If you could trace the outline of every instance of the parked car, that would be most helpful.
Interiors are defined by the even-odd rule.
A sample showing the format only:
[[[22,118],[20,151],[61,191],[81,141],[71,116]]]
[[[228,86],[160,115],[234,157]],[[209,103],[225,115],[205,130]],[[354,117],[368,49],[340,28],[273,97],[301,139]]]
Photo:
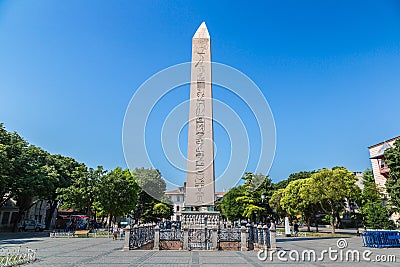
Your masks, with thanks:
[[[42,231],[45,229],[45,225],[38,222],[34,220],[32,220],[24,219],[19,222],[17,226],[19,231],[23,232],[21,231],[33,230],[39,232],[37,231]]]

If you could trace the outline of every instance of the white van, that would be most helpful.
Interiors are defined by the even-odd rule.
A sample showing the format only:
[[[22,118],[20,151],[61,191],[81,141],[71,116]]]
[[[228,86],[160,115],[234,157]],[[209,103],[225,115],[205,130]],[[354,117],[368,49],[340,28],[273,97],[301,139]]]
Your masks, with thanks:
[[[45,229],[45,225],[44,225],[33,220],[24,219],[19,222],[17,226],[19,231],[25,231],[29,230],[42,231]]]

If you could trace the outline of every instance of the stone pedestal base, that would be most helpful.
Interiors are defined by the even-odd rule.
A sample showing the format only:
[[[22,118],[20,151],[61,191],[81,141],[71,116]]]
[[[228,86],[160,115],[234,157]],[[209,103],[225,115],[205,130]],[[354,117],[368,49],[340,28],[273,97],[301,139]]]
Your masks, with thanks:
[[[208,211],[203,209],[202,211],[182,211],[181,216],[181,221],[182,227],[186,226],[191,228],[196,227],[205,227],[210,228],[214,227],[214,226],[218,228],[219,227],[220,217],[220,212],[214,211]]]
[[[181,222],[184,233],[183,250],[218,250],[218,230],[220,219],[220,213],[213,211],[208,211],[203,209],[199,211],[182,211],[182,218]]]

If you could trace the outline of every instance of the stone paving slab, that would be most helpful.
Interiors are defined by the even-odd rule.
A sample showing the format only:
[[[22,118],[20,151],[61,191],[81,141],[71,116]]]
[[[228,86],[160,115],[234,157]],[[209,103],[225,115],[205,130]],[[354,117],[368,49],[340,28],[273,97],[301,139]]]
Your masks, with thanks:
[[[46,236],[32,236],[26,235],[8,236],[4,238],[0,235],[0,247],[16,246],[27,247],[37,250],[37,261],[26,266],[52,266],[56,267],[61,266],[73,267],[78,266],[119,266],[123,267],[150,266],[187,266],[196,267],[205,266],[209,267],[214,266],[221,267],[254,266],[258,267],[265,266],[330,266],[334,267],[343,266],[358,266],[362,267],[373,266],[398,266],[400,261],[400,248],[382,249],[373,249],[362,247],[362,237],[345,238],[346,246],[342,251],[357,249],[361,252],[368,249],[372,252],[371,257],[372,261],[377,256],[383,256],[394,255],[396,262],[378,262],[374,261],[368,262],[363,261],[355,262],[332,261],[327,258],[323,261],[301,262],[288,260],[287,262],[278,260],[275,253],[273,260],[260,261],[257,257],[257,251],[217,251],[213,252],[205,251],[132,251],[126,252],[122,251],[124,242],[105,238],[50,238]],[[337,243],[338,238],[279,238],[278,243],[278,250],[284,250],[287,254],[296,249],[301,255],[302,251],[313,249],[317,255],[330,248],[338,250]]]

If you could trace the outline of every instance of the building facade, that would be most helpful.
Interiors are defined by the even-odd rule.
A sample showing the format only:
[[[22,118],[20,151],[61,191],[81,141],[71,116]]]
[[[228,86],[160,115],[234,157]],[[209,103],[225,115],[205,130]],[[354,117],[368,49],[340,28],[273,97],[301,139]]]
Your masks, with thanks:
[[[384,152],[388,149],[394,147],[394,142],[400,138],[400,136],[393,138],[368,147],[370,154],[370,158],[374,177],[376,185],[380,189],[381,193],[386,196],[382,201],[385,206],[386,200],[389,197],[387,193],[385,184],[386,180],[389,176],[389,172],[390,170],[385,161]],[[395,222],[397,226],[399,226],[400,214],[398,213],[393,213],[390,218]]]
[[[382,192],[386,194],[385,185],[387,179],[390,171],[385,161],[384,155],[384,151],[394,146],[395,141],[400,138],[400,136],[393,138],[368,147],[369,150],[371,163],[374,177],[376,183],[378,188],[380,188]]]
[[[18,212],[19,210],[14,200],[13,199],[9,199],[4,205],[4,206],[0,208],[0,230],[3,231],[11,230],[12,229],[14,224],[17,223],[18,216]]]
[[[4,206],[0,208],[0,231],[8,231],[13,230],[14,226],[18,223],[18,217],[19,209],[16,203],[13,199],[9,199]],[[30,207],[28,211],[21,216],[25,219],[35,220],[37,222],[45,225],[46,216],[49,211],[49,205],[47,204],[47,200],[41,200],[43,201],[38,201]],[[57,210],[55,210],[51,217],[50,229],[52,229],[54,226],[57,213]],[[35,202],[35,197],[32,201]]]

